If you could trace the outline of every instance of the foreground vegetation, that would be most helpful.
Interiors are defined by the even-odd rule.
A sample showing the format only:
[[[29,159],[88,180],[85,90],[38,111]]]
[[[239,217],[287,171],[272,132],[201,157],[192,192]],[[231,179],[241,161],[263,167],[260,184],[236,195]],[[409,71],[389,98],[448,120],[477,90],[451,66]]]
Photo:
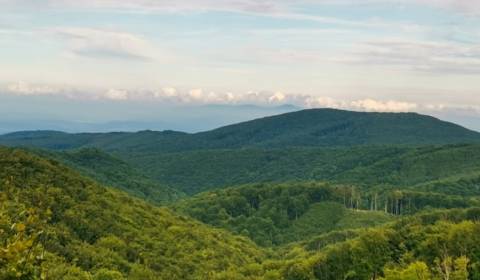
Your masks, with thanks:
[[[0,156],[0,279],[76,279],[168,279],[207,279],[216,273],[257,262],[264,258],[264,253],[245,238],[236,237],[224,231],[209,228],[190,219],[179,216],[164,208],[158,208],[114,190],[105,188],[54,162],[42,159],[22,151],[1,148]]]
[[[119,191],[103,187],[54,161],[44,159],[21,150],[0,148],[0,279],[289,279],[477,279],[480,275],[480,209],[473,207],[477,200],[439,194],[431,199],[413,192],[404,191],[400,199],[398,192],[388,191],[377,194],[377,200],[396,207],[387,207],[387,214],[372,208],[371,193],[362,193],[351,187],[318,183],[244,186],[201,195],[181,202],[176,207],[179,211],[239,234],[235,235],[223,230],[201,224],[164,208],[158,208]],[[251,237],[261,246],[284,245],[273,249],[261,248],[241,235]],[[399,208],[400,201],[408,201],[407,197],[412,197],[410,207]],[[426,210],[433,208],[465,207],[465,210]],[[385,213],[385,205],[376,205]]]

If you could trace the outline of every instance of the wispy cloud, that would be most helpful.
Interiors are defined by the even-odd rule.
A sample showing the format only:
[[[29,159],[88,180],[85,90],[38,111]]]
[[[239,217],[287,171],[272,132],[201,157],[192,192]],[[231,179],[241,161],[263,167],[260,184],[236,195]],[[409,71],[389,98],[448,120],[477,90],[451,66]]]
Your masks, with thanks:
[[[7,85],[6,89],[5,90],[10,93],[17,95],[54,95],[59,94],[61,90],[57,88],[51,86],[43,85],[32,85],[25,82],[19,81],[21,82],[14,83]]]
[[[347,56],[344,62],[357,63],[361,65],[385,65],[406,67],[411,70],[428,72],[462,74],[476,74],[480,73],[480,44],[464,44],[448,42],[419,41],[400,39],[384,39],[366,42],[357,46],[357,50],[351,56]]]
[[[202,11],[225,11],[262,14],[299,16],[299,14],[291,13],[296,6],[304,4],[317,5],[372,5],[383,4],[406,5],[421,5],[438,8],[471,15],[480,15],[480,2],[473,0],[316,0],[264,0],[260,1],[254,0],[180,0],[173,1],[163,0],[154,1],[150,0],[85,0],[81,1],[69,0],[0,0],[0,3],[5,7],[22,7],[27,6],[39,8],[59,8],[72,7],[70,8],[131,10],[150,12],[186,12],[191,11],[195,12]],[[329,18],[311,17],[310,20],[329,20]]]
[[[155,47],[145,39],[139,36],[130,33],[88,28],[56,28],[52,31],[66,41],[68,51],[75,56],[79,56],[95,58],[110,58],[143,61],[155,60]]]

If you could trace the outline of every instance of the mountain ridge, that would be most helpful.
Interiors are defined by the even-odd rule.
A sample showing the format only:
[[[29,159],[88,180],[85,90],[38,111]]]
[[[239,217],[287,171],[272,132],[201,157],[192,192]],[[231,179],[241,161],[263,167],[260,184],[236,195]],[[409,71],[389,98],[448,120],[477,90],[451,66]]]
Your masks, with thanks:
[[[480,143],[480,133],[450,122],[443,121],[434,117],[415,113],[380,113],[347,111],[334,109],[308,109],[299,111],[261,118],[234,124],[207,131],[196,133],[188,133],[168,130],[162,131],[145,130],[136,132],[84,133],[71,134],[55,131],[28,131],[11,133],[0,136],[0,144],[11,146],[33,146],[58,150],[88,147],[94,147],[104,149],[110,152],[127,153],[175,152],[192,150],[215,149],[226,149],[252,147],[276,148],[285,147],[346,147],[362,145],[432,145],[470,143]]]

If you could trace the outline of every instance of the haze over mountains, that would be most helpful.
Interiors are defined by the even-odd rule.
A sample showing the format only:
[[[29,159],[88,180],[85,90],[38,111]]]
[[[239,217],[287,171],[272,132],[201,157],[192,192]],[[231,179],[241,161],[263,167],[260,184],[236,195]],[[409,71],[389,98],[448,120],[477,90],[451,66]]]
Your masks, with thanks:
[[[86,132],[110,132],[121,131],[132,132],[144,130],[175,130],[189,132],[196,132],[208,130],[234,123],[266,116],[295,111],[301,108],[291,105],[279,105],[267,106],[245,105],[183,105],[152,102],[151,104],[140,102],[119,102],[115,103],[95,101],[70,101],[65,103],[49,98],[39,98],[31,97],[35,100],[28,100],[24,97],[21,101],[3,100],[0,104],[0,134],[24,130],[55,130],[73,133]],[[14,104],[21,102],[30,104],[16,109]],[[45,112],[44,108],[54,105],[56,110]]]
[[[263,118],[223,127],[209,131],[191,134],[181,132],[169,131],[158,132],[152,131],[143,131],[135,133],[91,133],[69,134],[51,131],[36,131],[12,133],[0,137],[0,143],[42,147],[58,149],[88,147],[95,147],[118,152],[127,149],[131,151],[166,152],[205,149],[216,149],[250,147],[262,147],[266,148],[281,147],[300,147],[305,146],[334,147],[360,145],[400,144],[407,145],[464,143],[480,141],[480,133],[469,130],[457,125],[439,120],[428,116],[411,113],[375,113],[355,112],[330,109],[312,109]]]

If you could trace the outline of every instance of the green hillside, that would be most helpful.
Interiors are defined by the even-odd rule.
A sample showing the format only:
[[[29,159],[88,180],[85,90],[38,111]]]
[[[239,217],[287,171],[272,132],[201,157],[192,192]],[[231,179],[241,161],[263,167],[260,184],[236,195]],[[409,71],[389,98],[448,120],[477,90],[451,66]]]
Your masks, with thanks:
[[[334,149],[312,148],[258,149],[208,150],[132,157],[126,160],[157,181],[176,188],[188,194],[193,194],[212,189],[235,185],[259,182],[279,182],[320,180],[354,184],[371,188],[380,185],[386,185],[423,190],[427,190],[427,182],[437,182],[435,192],[443,192],[451,194],[459,194],[480,195],[478,180],[480,169],[480,144],[458,145],[415,147],[386,146],[341,148]],[[452,186],[451,180],[462,182],[458,188]]]
[[[158,183],[142,174],[142,173],[125,162],[111,155],[94,148],[85,148],[80,150],[64,151],[57,152],[42,150],[33,150],[42,156],[57,160],[75,169],[85,175],[105,185],[116,187],[131,194],[150,202],[162,204],[177,200],[179,198],[184,196],[184,194],[174,189]]]
[[[256,184],[230,188],[213,192],[206,192],[179,202],[174,205],[175,209],[190,216],[210,225],[227,229],[235,233],[246,236],[263,246],[281,245],[286,243],[304,240],[314,236],[337,230],[352,229],[377,226],[393,220],[402,215],[417,213],[423,209],[436,208],[464,208],[472,206],[480,206],[480,200],[472,197],[467,198],[434,193],[426,193],[395,189],[371,190],[363,190],[352,186],[313,183]]]
[[[330,109],[311,109],[269,117],[233,125],[198,134],[196,138],[204,142],[203,146],[210,148],[226,148],[251,146],[274,147],[297,146],[321,146],[325,147],[363,145],[392,144],[400,144],[404,145],[461,143],[476,141],[480,141],[480,134],[451,123],[441,121],[432,117],[411,113],[375,113],[355,112]]]
[[[427,145],[480,142],[480,133],[474,132],[457,125],[439,120],[428,116],[411,113],[374,113],[356,112],[328,109],[311,109],[263,118],[228,126],[205,132],[191,134],[169,131],[160,132],[146,131],[135,133],[107,133],[103,134],[95,133],[68,134],[59,132],[42,131],[20,132],[9,134],[0,137],[0,144],[19,146],[33,146],[52,149],[68,149],[84,147],[95,147],[123,155],[132,155],[207,149],[226,149],[248,147],[261,147],[265,148],[306,146],[311,147],[340,147],[360,145]]]
[[[284,253],[287,259],[283,261],[285,279],[315,279],[330,280],[345,279],[418,280],[457,279],[461,280],[476,279],[480,276],[480,222],[480,208],[475,208],[467,210],[435,211],[404,218],[398,221],[379,228],[356,231],[334,232],[288,248]]]
[[[0,148],[0,279],[191,279],[222,279],[214,276],[262,261],[265,254],[244,238],[236,237],[224,231],[212,229],[190,219],[179,216],[164,208],[158,208],[120,192],[103,187],[54,161],[46,160],[20,150]]]

